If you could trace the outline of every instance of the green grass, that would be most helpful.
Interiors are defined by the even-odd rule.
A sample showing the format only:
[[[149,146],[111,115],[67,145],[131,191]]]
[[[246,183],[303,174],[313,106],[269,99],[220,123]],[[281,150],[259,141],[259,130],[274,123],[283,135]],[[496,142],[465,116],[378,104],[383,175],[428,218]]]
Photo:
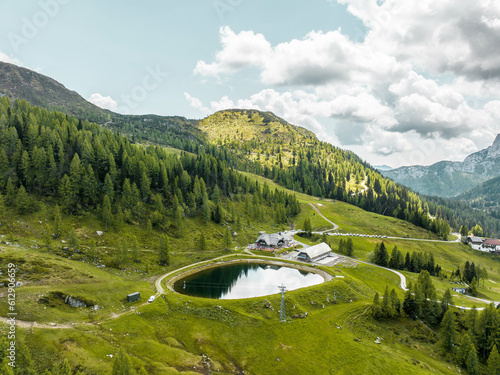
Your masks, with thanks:
[[[140,314],[129,315],[94,326],[84,326],[72,331],[56,331],[49,335],[38,329],[26,338],[36,348],[47,348],[54,353],[64,352],[74,366],[83,365],[86,370],[104,374],[111,369],[112,361],[108,355],[115,354],[120,346],[124,346],[136,368],[143,366],[152,374],[173,373],[204,370],[202,355],[209,356],[212,370],[218,373],[233,373],[240,369],[253,374],[267,374],[271,367],[274,374],[303,374],[356,373],[385,374],[389,371],[400,374],[453,373],[446,363],[437,358],[430,347],[421,343],[416,351],[412,346],[420,344],[409,338],[412,330],[418,323],[405,321],[400,326],[392,324],[390,329],[368,317],[368,304],[362,297],[367,283],[346,274],[346,279],[338,279],[313,287],[286,293],[286,305],[288,316],[308,312],[306,319],[289,319],[284,323],[278,320],[280,295],[240,300],[213,300],[184,296],[169,291],[164,297],[139,309]],[[377,337],[382,337],[382,344],[373,343]],[[364,272],[360,268],[358,277]],[[390,283],[392,276],[387,276]]]
[[[181,267],[227,254],[222,248],[223,227],[197,217],[184,219],[184,235],[179,237],[172,232],[173,222],[149,231],[140,223],[117,225],[100,237],[95,232],[103,229],[102,222],[93,216],[64,217],[62,239],[47,238],[52,222],[50,210],[43,210],[25,217],[9,211],[7,220],[0,228],[1,240],[14,243],[0,248],[0,263],[14,262],[19,265],[19,280],[24,284],[16,290],[17,306],[20,320],[35,320],[39,322],[77,323],[74,329],[19,331],[36,355],[40,373],[64,357],[85,374],[105,374],[110,372],[114,355],[122,345],[131,357],[135,368],[145,367],[150,374],[209,373],[201,355],[209,356],[211,372],[230,374],[241,372],[256,374],[280,373],[285,374],[351,374],[355,373],[398,374],[457,373],[456,369],[439,355],[435,332],[429,332],[421,323],[404,319],[393,321],[375,321],[369,315],[369,307],[375,292],[383,293],[386,286],[394,289],[403,298],[399,277],[392,272],[369,265],[317,267],[343,278],[286,293],[287,323],[278,321],[280,295],[240,300],[212,300],[185,296],[170,292],[150,305],[143,302],[154,292],[152,283],[156,276]],[[302,203],[301,212],[295,219],[296,228],[308,217],[314,229],[328,229],[332,226],[313,210],[309,203],[313,203],[326,217],[339,225],[341,232],[376,234],[429,239],[429,233],[406,222],[363,211],[348,204],[297,194]],[[500,301],[500,259],[493,255],[473,251],[461,244],[453,243],[384,239],[389,251],[396,245],[403,253],[416,251],[430,252],[448,275],[467,260],[487,269],[490,277],[479,289],[480,297]],[[256,239],[261,229],[271,233],[286,228],[273,223],[270,214],[263,220],[252,220],[244,211],[243,202],[235,202],[235,210],[242,224],[233,244],[241,248]],[[101,263],[108,264],[114,259],[117,245],[124,239],[130,244],[134,236],[140,242],[140,262],[128,260],[120,270],[110,267],[98,268],[88,262],[88,245],[96,240]],[[56,292],[95,302],[104,308],[95,312],[70,307],[53,296]],[[379,238],[353,237],[355,258],[368,261]],[[159,267],[156,247],[159,236],[166,232],[170,237],[171,263],[170,267]],[[72,227],[77,231],[82,247],[82,253],[61,250]],[[142,300],[133,304],[138,310],[114,319],[115,314],[131,310],[125,300],[126,293],[141,291]],[[448,279],[433,278],[439,296],[451,285]],[[455,295],[455,304],[469,306],[482,304],[467,297]],[[207,251],[198,250],[198,239],[202,230],[207,240]],[[310,245],[320,242],[320,236],[312,239],[296,237],[300,242]],[[278,185],[261,177],[245,173],[251,179],[266,182],[274,189]],[[335,252],[341,237],[329,236],[328,240]],[[0,300],[0,315],[7,316],[6,298]],[[240,251],[231,251],[232,258],[249,258]],[[273,253],[255,251],[256,255],[274,259]],[[231,226],[236,225],[225,211],[224,220]],[[307,319],[294,319],[290,316],[307,313]],[[404,272],[409,280],[415,280],[418,275]],[[381,344],[374,343],[377,337],[383,338]]]

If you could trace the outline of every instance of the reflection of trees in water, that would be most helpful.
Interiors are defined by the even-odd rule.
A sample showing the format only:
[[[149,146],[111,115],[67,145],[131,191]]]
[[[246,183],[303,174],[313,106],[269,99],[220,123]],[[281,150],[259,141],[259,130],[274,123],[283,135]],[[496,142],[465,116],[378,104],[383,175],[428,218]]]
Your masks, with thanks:
[[[227,294],[228,294],[240,278],[244,277],[248,277],[249,272],[259,269],[259,265],[255,264],[238,264],[234,265],[219,267],[203,271],[180,280],[175,283],[174,288],[177,292],[189,295],[218,299]]]

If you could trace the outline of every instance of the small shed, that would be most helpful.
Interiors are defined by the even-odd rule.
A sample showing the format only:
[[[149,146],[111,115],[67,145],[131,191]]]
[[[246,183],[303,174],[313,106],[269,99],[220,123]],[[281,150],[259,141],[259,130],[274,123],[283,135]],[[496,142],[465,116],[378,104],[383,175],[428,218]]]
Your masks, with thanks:
[[[463,287],[458,287],[456,288],[452,288],[452,290],[458,293],[462,294],[466,294],[467,290],[467,288]]]
[[[127,302],[132,302],[140,299],[140,293],[138,292],[133,292],[135,293],[127,294]]]
[[[325,258],[330,255],[331,249],[328,244],[323,242],[321,243],[301,250],[298,255],[296,259],[309,262],[313,262],[318,261]]]

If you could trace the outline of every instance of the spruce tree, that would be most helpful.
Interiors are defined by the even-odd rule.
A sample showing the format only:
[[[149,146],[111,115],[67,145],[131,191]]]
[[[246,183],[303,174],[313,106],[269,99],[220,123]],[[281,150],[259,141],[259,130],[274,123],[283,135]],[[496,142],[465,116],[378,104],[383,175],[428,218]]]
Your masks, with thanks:
[[[132,250],[132,258],[134,262],[139,262],[139,244],[136,236],[133,237]]]
[[[447,313],[446,312],[450,307],[454,305],[454,304],[450,288],[447,288],[444,293],[443,296],[443,298],[441,302],[441,308],[443,313]]]
[[[206,244],[206,240],[203,232],[200,233],[200,234],[198,247],[200,251],[205,251],[207,246]]]
[[[88,255],[90,262],[94,263],[96,260],[97,259],[96,244],[94,240],[92,240],[90,244],[89,249]]]
[[[79,252],[80,248],[80,243],[78,237],[74,228],[72,228],[69,235],[68,240],[69,247],[74,251],[72,252]]]
[[[457,350],[456,357],[457,362],[460,366],[465,367],[467,366],[467,359],[469,355],[470,351],[476,351],[476,349],[468,333],[466,333],[462,336],[460,344]]]
[[[345,255],[352,257],[353,255],[354,250],[354,246],[353,243],[352,238],[349,237],[346,242],[345,247]]]
[[[382,310],[380,304],[380,298],[378,292],[376,292],[374,296],[372,307],[372,314],[375,318],[379,318],[382,317]]]
[[[466,367],[469,375],[478,375],[479,373],[479,365],[476,350],[470,350],[467,357],[466,363]]]
[[[441,323],[441,344],[444,350],[448,352],[452,351],[453,348],[456,342],[457,336],[457,327],[455,319],[455,315],[452,309],[448,309],[445,314]]]
[[[126,353],[123,348],[120,348],[120,349],[117,354],[114,361],[112,371],[112,375],[134,375],[136,374],[132,367],[131,361],[129,356]]]
[[[488,371],[488,375],[500,375],[500,356],[498,352],[497,347],[495,344],[492,349],[488,358],[487,365]]]
[[[170,265],[169,242],[168,238],[166,235],[162,235],[160,238],[159,244],[158,249],[159,247],[159,264],[162,266],[168,266]]]
[[[59,206],[57,204],[54,209],[54,214],[53,231],[53,235],[55,238],[59,238],[61,235],[61,222],[62,220],[61,215],[61,211]]]
[[[31,200],[26,191],[23,185],[21,185],[18,190],[15,201],[15,205],[19,213],[22,214],[28,213],[31,209]]]
[[[232,235],[228,225],[227,225],[224,233],[224,237],[223,241],[224,247],[226,251],[230,251],[232,246]]]
[[[111,226],[113,219],[110,198],[106,194],[103,199],[102,210],[102,219],[105,224],[105,229],[107,232],[108,228],[108,225]]]
[[[203,218],[206,224],[210,219],[211,215],[211,213],[210,206],[208,196],[206,192],[203,195],[202,202],[202,206]]]
[[[393,314],[396,316],[400,315],[401,307],[401,303],[394,288],[391,290],[390,297],[390,304]]]

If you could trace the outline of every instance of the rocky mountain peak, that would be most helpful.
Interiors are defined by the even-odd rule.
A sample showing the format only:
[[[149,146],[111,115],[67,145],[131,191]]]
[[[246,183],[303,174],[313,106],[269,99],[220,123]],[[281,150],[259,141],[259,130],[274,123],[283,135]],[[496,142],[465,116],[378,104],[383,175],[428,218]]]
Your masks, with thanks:
[[[488,158],[496,158],[500,157],[500,134],[498,134],[495,139],[495,140],[492,145],[488,149]]]

